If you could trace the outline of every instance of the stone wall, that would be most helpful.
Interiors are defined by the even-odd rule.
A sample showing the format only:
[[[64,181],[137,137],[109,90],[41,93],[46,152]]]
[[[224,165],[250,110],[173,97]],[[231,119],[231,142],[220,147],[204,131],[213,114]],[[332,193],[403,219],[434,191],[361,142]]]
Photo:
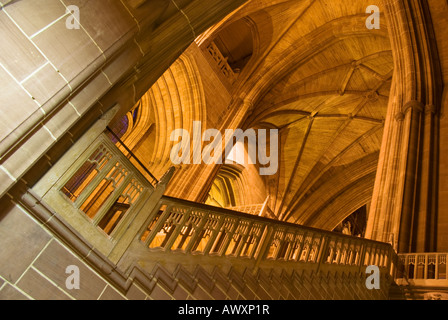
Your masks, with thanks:
[[[2,114],[0,134],[0,178],[3,182],[0,186],[1,197],[40,160],[63,140],[69,130],[91,123],[90,114],[95,111],[101,113],[118,104],[121,108],[117,117],[124,115],[193,41],[195,37],[243,3],[243,0],[200,3],[196,0],[183,1],[179,7],[175,2],[157,1],[106,1],[101,0],[89,1],[47,0],[44,5],[34,1],[0,1],[0,37],[3,41],[0,50],[0,77],[3,81],[4,89],[0,94],[0,110]],[[79,10],[79,29],[68,29],[66,23],[75,21],[67,10],[70,5],[75,5]],[[39,171],[45,172],[49,167],[39,167]]]

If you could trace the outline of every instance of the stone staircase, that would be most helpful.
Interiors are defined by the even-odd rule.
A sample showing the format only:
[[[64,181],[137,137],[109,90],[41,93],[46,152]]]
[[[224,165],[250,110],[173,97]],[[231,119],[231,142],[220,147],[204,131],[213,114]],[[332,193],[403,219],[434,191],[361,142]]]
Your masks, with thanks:
[[[393,280],[391,273],[396,255],[388,244],[300,226],[178,199],[163,196],[147,220],[145,227],[141,229],[116,265],[127,274],[132,274],[137,268],[148,281],[146,287],[150,298],[159,299],[278,300],[387,300]],[[381,271],[380,288],[369,290],[366,285],[367,276],[366,269],[368,265],[377,265]]]
[[[272,269],[268,270],[258,270],[255,274],[250,270],[237,271],[234,267],[225,272],[218,267],[214,267],[210,272],[199,265],[191,272],[181,265],[176,266],[173,272],[160,265],[156,265],[151,272],[145,274],[151,281],[151,286],[145,288],[149,298],[159,300],[280,300],[389,300],[389,289],[387,285],[380,290],[366,290],[366,276],[362,273],[350,273],[338,272],[318,273],[297,270],[290,273],[283,270]]]
[[[149,182],[103,133],[94,142],[89,144],[80,142],[63,157],[53,168],[60,180],[52,179],[52,170],[35,186],[34,191],[30,190],[18,201],[35,220],[42,221],[42,227],[51,231],[69,248],[90,268],[98,271],[102,278],[122,296],[127,298],[131,289],[139,288],[141,299],[226,299],[246,300],[261,299],[323,300],[336,299],[385,299],[403,297],[402,290],[394,285],[398,257],[390,244],[345,235],[270,219],[260,216],[164,196],[164,192],[175,170],[171,168],[159,181]],[[125,184],[115,190],[114,197],[126,198],[129,203],[127,212],[117,216],[113,231],[102,228],[101,220],[113,207],[113,201],[105,201],[93,220],[83,218],[83,202],[107,176],[109,170],[106,166],[98,168],[98,174],[81,190],[70,189],[72,194],[80,194],[76,199],[66,198],[61,192],[78,173],[78,169],[84,162],[90,166],[99,164],[91,162],[98,150],[114,159],[109,164],[119,166],[126,175],[131,186],[138,186],[133,189],[125,188]],[[376,266],[379,273],[380,289],[369,289],[366,284],[367,277],[366,268],[370,266]],[[90,145],[88,150],[77,150],[78,146]],[[138,191],[131,201],[129,194],[134,189]],[[73,158],[77,158],[77,166],[73,166]]]

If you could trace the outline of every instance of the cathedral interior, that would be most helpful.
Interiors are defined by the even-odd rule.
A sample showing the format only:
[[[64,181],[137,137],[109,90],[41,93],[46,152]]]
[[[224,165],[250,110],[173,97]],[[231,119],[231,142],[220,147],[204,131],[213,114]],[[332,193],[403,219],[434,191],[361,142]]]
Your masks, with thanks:
[[[0,0],[0,198],[0,300],[335,300],[448,300],[448,119],[447,115],[448,47],[448,0],[55,0]],[[377,266],[379,286],[371,283],[366,267]],[[243,133],[228,137],[227,131]]]

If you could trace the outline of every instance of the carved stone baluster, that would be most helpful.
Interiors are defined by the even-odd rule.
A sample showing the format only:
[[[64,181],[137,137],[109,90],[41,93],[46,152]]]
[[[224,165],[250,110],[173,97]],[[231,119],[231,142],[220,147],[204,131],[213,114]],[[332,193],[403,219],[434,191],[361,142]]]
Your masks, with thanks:
[[[210,238],[204,250],[204,255],[208,255],[213,248],[212,247],[215,243],[216,238],[220,232],[220,231],[224,224],[226,219],[226,216],[221,216],[217,225],[214,229]]]
[[[160,231],[171,213],[171,211],[173,207],[173,205],[168,205],[161,216],[159,218],[156,224],[151,232],[148,236],[145,242],[145,246],[149,247],[159,231]]]
[[[294,238],[295,234],[292,232],[288,232],[287,240],[287,249],[284,257],[285,261],[289,261],[290,260],[290,256],[293,254],[294,250]]]
[[[306,238],[308,233],[306,231],[301,234],[302,238],[299,241],[298,246],[296,252],[297,250],[297,256],[295,260],[297,262],[299,262],[301,258],[302,254],[302,252],[305,242]]]
[[[225,255],[227,251],[228,246],[230,245],[231,241],[237,230],[241,221],[242,220],[238,219],[234,221],[232,228],[227,234],[227,237],[226,237],[222,246],[220,249],[220,255]]]
[[[244,234],[242,235],[240,235],[240,239],[238,244],[235,245],[237,245],[237,249],[235,251],[235,256],[238,257],[240,256],[243,249],[245,245],[254,222],[249,222],[249,223],[245,230],[243,230]]]
[[[186,254],[191,252],[191,251],[196,249],[196,248],[199,244],[206,231],[205,229],[204,229],[208,221],[209,215],[210,217],[210,212],[205,212],[201,218],[201,221],[197,227],[196,227],[194,232],[190,240],[185,249]]]
[[[340,264],[340,260],[342,255],[342,251],[343,241],[341,238],[337,238],[335,245],[336,253],[336,260],[335,258],[334,263],[338,265]]]
[[[308,262],[309,258],[310,255],[313,247],[314,235],[316,234],[312,233],[311,232],[310,239],[307,250],[304,260],[304,262]]]
[[[170,237],[167,237],[165,246],[162,246],[167,250],[173,250],[171,249],[178,237],[189,218],[193,208],[189,208],[186,213],[182,213],[182,217],[181,217],[179,222],[174,221],[173,229],[171,234]]]
[[[279,256],[284,253],[282,252],[284,247],[286,234],[286,229],[283,229],[283,231],[280,231],[281,233],[280,237],[276,240],[278,240],[278,246],[274,253],[273,258],[274,256],[274,260],[282,259],[283,257]]]

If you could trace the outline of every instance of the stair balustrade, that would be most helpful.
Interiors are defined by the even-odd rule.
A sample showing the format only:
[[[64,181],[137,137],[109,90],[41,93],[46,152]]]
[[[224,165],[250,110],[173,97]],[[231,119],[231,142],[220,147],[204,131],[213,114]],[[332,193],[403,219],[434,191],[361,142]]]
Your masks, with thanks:
[[[164,252],[251,260],[255,269],[263,262],[278,262],[299,263],[314,271],[339,270],[347,272],[365,272],[365,268],[370,265],[378,266],[382,272],[392,275],[396,264],[396,255],[390,244],[365,239],[307,227],[257,216],[169,197],[163,196],[148,219],[137,240],[151,252]]]

